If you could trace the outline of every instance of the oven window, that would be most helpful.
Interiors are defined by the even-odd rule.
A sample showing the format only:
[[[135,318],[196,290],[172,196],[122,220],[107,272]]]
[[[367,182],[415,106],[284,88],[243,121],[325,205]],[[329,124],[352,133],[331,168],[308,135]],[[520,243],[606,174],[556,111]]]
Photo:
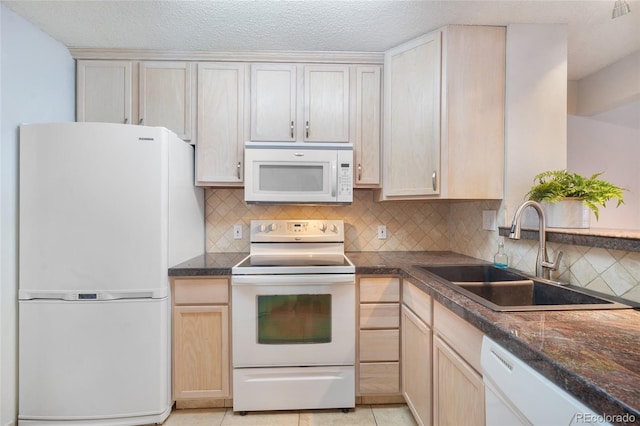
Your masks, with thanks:
[[[323,165],[272,165],[262,164],[259,168],[259,181],[260,191],[313,192],[319,192],[323,191]]]
[[[331,342],[331,294],[295,294],[291,295],[257,295],[258,307],[258,344],[302,344],[325,343]]]

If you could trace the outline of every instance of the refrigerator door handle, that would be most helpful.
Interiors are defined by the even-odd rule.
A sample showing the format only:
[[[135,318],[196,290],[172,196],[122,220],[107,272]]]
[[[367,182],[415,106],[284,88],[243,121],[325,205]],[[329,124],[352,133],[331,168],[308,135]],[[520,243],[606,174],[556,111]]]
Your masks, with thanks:
[[[168,289],[159,288],[154,290],[147,290],[137,291],[133,290],[120,292],[106,291],[39,291],[19,290],[19,300],[44,300],[85,301],[127,300],[125,299],[162,299],[168,297]]]

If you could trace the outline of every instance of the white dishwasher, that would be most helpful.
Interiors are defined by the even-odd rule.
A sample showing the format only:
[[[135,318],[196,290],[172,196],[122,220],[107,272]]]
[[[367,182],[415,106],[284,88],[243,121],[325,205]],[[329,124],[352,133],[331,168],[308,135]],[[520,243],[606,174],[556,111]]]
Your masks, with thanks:
[[[598,415],[579,401],[530,367],[521,360],[489,338],[484,336],[482,345],[481,362],[485,392],[486,426],[542,425],[608,425],[604,421],[604,417]]]

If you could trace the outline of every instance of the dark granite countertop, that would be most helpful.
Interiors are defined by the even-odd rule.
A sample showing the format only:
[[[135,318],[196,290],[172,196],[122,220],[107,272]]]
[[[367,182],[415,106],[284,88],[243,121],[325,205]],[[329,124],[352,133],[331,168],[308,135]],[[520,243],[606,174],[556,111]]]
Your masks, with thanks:
[[[576,397],[596,412],[610,416],[633,416],[634,420],[629,423],[618,422],[615,417],[607,419],[614,424],[640,424],[640,312],[632,310],[549,311],[543,312],[494,312],[446,286],[435,277],[414,266],[419,265],[486,263],[477,259],[451,252],[348,252],[347,256],[356,266],[356,274],[397,274],[408,279],[439,302],[489,336],[557,385]],[[169,269],[169,275],[229,275],[232,266],[245,257],[248,253],[209,253]]]
[[[250,254],[247,252],[230,252],[228,253],[207,253],[179,264],[169,269],[168,276],[198,276],[221,275],[231,275],[231,268]]]

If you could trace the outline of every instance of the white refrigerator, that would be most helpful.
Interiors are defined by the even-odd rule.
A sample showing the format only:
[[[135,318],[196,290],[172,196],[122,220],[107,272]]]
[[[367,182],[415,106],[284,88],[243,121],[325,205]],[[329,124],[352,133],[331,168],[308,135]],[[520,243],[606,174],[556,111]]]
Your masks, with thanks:
[[[164,422],[171,410],[171,318],[167,268],[205,252],[203,189],[194,187],[194,148],[167,129],[129,125],[96,123],[49,123],[20,126],[19,277],[19,425],[134,425]]]

